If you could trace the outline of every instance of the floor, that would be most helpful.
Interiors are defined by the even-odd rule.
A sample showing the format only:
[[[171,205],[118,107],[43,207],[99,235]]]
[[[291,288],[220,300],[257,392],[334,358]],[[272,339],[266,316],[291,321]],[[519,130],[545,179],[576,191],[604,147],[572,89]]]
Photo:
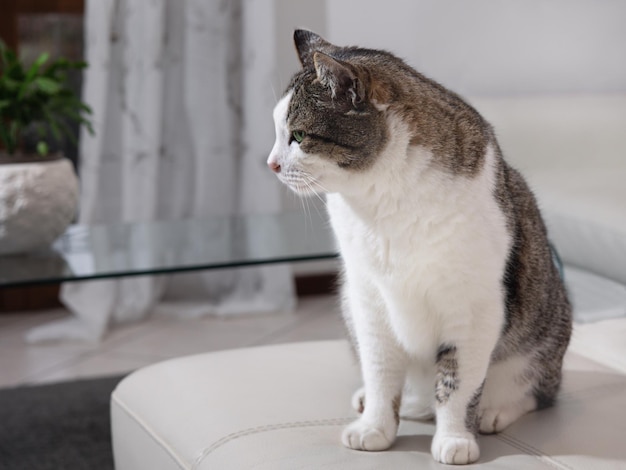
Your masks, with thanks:
[[[207,317],[198,319],[178,319],[155,317],[143,322],[114,329],[99,344],[88,344],[77,342],[52,343],[33,345],[25,343],[24,335],[32,327],[69,315],[67,311],[59,310],[38,312],[0,313],[0,387],[35,384],[125,373],[141,367],[173,357],[224,349],[298,341],[345,338],[345,332],[338,308],[337,300],[333,295],[301,298],[296,311],[289,313],[263,314],[230,318]]]

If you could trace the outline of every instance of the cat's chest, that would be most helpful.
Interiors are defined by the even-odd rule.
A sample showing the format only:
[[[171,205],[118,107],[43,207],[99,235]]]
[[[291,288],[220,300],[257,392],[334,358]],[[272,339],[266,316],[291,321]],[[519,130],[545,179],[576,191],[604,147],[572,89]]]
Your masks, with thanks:
[[[410,275],[432,255],[434,247],[431,242],[437,239],[435,217],[424,211],[418,215],[407,210],[400,210],[393,213],[381,215],[375,218],[363,216],[339,202],[335,203],[330,202],[329,209],[334,230],[340,245],[341,252],[346,262],[357,265],[362,269],[382,280],[392,275],[396,279],[405,275]]]
[[[373,218],[370,213],[357,211],[340,196],[328,197],[328,208],[332,223],[346,267],[358,276],[364,276],[372,281],[379,287],[390,292],[417,292],[431,288],[434,281],[450,278],[452,272],[466,272],[468,267],[492,258],[500,261],[506,256],[507,244],[506,230],[497,211],[489,209],[490,200],[477,202],[468,195],[456,193],[451,190],[443,196],[410,201],[377,212]]]
[[[377,224],[366,224],[357,219],[353,219],[351,225],[353,229],[341,236],[348,242],[344,244],[344,253],[352,255],[351,259],[360,258],[364,266],[373,273],[384,276],[395,272],[396,277],[409,267],[414,265],[422,255],[419,245],[416,241],[423,237],[415,223],[412,227],[401,227],[393,219],[382,221]]]

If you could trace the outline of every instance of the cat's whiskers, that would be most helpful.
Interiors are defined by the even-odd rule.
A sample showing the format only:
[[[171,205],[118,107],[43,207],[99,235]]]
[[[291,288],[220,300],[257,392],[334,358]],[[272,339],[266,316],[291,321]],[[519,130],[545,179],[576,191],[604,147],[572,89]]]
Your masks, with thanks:
[[[310,173],[300,170],[286,174],[285,182],[296,192],[299,193],[303,210],[308,218],[313,227],[313,223],[309,196],[313,194],[325,205],[325,201],[313,185],[321,186]],[[313,203],[313,206],[320,217],[323,217],[317,205]],[[303,194],[303,189],[307,192]]]
[[[275,88],[273,83],[271,83],[270,86],[273,93],[275,103],[278,103],[279,100],[278,95]]]
[[[302,194],[301,191],[305,190],[309,193],[315,193],[314,189],[311,186],[307,180],[311,177],[307,173],[300,171],[290,171],[285,176],[285,183],[293,190],[294,196],[299,199],[305,216],[305,232],[307,228],[306,224],[307,220],[313,227],[313,222],[311,214],[310,202],[307,194]]]
[[[316,190],[312,187],[311,183],[315,183],[314,179],[309,181],[310,182],[305,182],[305,183],[310,191],[312,193],[324,204],[326,204],[324,200]],[[321,214],[317,205],[313,205],[313,206],[320,217],[322,217],[322,214]]]
[[[313,221],[311,215],[310,202],[308,197],[300,197],[300,198],[303,202],[303,207],[305,207],[305,228],[306,230],[306,226],[307,218],[309,222],[312,229],[313,225]],[[309,231],[305,231],[306,234]]]
[[[324,193],[329,191],[321,185],[313,176],[306,172],[302,172],[303,181],[309,190],[323,203],[325,203],[325,201],[316,188],[321,189]]]

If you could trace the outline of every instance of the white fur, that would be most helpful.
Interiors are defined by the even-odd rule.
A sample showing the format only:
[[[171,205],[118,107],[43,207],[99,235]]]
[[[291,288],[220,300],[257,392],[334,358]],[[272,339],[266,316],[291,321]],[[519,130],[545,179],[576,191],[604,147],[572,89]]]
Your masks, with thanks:
[[[404,122],[392,114],[388,115],[390,141],[371,169],[361,172],[345,171],[326,159],[303,153],[295,141],[288,145],[289,133],[286,123],[286,112],[291,95],[287,94],[276,106],[274,114],[277,139],[268,161],[281,164],[280,179],[298,193],[326,192],[328,210],[345,265],[346,285],[344,289],[346,322],[354,331],[361,360],[367,405],[360,419],[347,428],[343,437],[344,444],[354,449],[381,450],[393,444],[397,429],[390,403],[404,388],[406,406],[427,412],[433,405],[433,396],[406,396],[409,392],[420,395],[434,385],[434,359],[441,344],[454,344],[457,349],[459,387],[444,406],[437,407],[437,430],[432,447],[433,457],[444,463],[468,463],[478,459],[478,448],[474,436],[466,432],[464,423],[466,406],[485,377],[490,357],[504,321],[504,303],[501,282],[510,242],[504,217],[493,196],[495,154],[492,147],[487,150],[484,167],[475,177],[454,176],[440,169],[429,149],[410,146],[410,135]]]
[[[528,369],[530,358],[523,356],[515,356],[491,365],[484,387],[480,405],[480,432],[485,433],[492,433],[501,431],[520,417],[536,407],[536,401],[532,394],[532,385],[525,376],[524,372]]]

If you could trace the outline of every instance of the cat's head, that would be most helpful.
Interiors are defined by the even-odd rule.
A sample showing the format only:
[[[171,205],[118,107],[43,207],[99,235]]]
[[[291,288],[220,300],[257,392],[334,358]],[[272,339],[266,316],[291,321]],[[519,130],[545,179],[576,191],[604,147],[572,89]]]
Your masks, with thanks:
[[[340,192],[354,175],[366,172],[373,166],[388,140],[388,128],[384,110],[387,91],[376,79],[376,68],[383,66],[387,57],[383,53],[350,47],[344,48],[332,45],[314,33],[298,29],[294,34],[295,45],[303,68],[293,76],[285,94],[274,109],[276,140],[267,162],[269,167],[276,173],[280,180],[297,193],[303,194],[326,192]]]

